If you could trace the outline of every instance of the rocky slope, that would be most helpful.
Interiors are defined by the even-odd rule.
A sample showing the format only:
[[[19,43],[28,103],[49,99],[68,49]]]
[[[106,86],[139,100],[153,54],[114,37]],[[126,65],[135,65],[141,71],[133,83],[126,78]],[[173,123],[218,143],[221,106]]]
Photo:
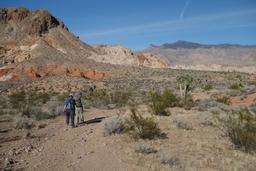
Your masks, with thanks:
[[[93,47],[83,42],[77,37],[71,33],[62,21],[54,17],[47,10],[39,10],[33,11],[23,8],[0,8],[0,66],[2,70],[0,73],[1,81],[21,79],[20,72],[31,78],[39,78],[58,74],[68,76],[80,76],[86,78],[105,78],[109,71],[118,68],[109,64],[118,64],[132,66],[164,67],[168,65],[163,65],[161,60],[145,56],[143,63],[139,63],[136,55],[128,49],[118,46],[99,46]],[[101,73],[100,76],[96,73]],[[3,73],[7,74],[9,75],[3,75]],[[160,64],[157,63],[158,60]]]
[[[99,62],[122,65],[141,66],[153,68],[164,68],[168,67],[168,63],[163,59],[155,55],[148,53],[140,53],[136,54],[129,49],[121,46],[115,45],[117,46],[105,45],[98,45],[100,46],[95,46],[95,48],[101,55],[94,56],[88,57],[98,62]]]
[[[174,43],[167,43],[160,46],[152,45],[148,48],[143,51],[145,52],[149,52],[157,55],[161,57],[169,62],[172,68],[184,69],[201,70],[226,71],[238,71],[252,73],[256,73],[256,46],[246,46],[227,44],[211,45],[207,45],[190,42],[182,41],[178,41]]]

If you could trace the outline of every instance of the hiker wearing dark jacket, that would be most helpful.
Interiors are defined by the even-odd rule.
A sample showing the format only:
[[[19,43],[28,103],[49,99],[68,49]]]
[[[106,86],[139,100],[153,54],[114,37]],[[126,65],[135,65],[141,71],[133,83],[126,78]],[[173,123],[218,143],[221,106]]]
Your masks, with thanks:
[[[79,93],[76,97],[76,125],[77,125],[84,122],[84,115],[83,117],[84,110],[81,98],[82,98],[82,93]]]
[[[76,103],[74,99],[73,100],[73,96],[71,93],[67,99],[65,99],[64,111],[66,115],[66,123],[68,127],[69,124],[71,119],[71,126],[74,127],[75,127],[74,121],[75,117]]]

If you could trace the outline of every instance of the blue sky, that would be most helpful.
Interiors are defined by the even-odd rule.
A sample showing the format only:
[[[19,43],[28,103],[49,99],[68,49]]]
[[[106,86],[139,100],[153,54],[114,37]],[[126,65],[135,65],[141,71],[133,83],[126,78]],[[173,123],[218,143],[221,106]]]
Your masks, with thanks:
[[[55,17],[62,19],[71,32],[80,37],[80,39],[90,44],[119,44],[137,50],[144,49],[150,44],[154,44],[158,45],[169,42],[173,42],[179,40],[184,40],[210,44],[225,43],[252,44],[256,44],[256,0],[0,0],[0,7],[11,7],[22,6],[33,10],[40,9],[48,9]]]

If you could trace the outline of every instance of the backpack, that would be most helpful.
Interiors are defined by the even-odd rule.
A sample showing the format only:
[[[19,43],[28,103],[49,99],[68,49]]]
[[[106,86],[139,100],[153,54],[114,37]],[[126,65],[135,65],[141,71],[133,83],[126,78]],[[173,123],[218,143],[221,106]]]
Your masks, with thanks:
[[[64,102],[65,108],[66,109],[70,109],[70,99],[68,98],[66,98]]]
[[[76,104],[74,99],[66,98],[64,102],[65,106],[65,109],[68,110],[75,110],[75,106]]]

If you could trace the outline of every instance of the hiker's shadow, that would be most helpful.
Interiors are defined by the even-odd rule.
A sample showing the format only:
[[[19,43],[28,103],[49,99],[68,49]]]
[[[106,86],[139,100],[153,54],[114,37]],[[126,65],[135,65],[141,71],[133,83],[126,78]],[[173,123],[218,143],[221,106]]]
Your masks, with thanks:
[[[83,125],[88,124],[86,125],[90,124],[93,124],[102,122],[103,118],[104,119],[108,117],[99,117],[85,121],[79,125]]]

